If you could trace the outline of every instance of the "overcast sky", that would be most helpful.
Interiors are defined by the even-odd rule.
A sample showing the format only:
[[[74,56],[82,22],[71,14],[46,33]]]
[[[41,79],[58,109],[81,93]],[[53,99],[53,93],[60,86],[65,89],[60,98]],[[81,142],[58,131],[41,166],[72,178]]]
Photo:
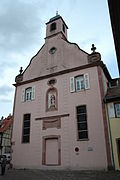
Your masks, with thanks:
[[[85,50],[86,52],[91,53],[91,44],[94,43],[97,48],[97,51],[101,53],[102,59],[107,66],[112,78],[118,77],[118,73],[116,57],[113,39],[108,9],[107,0],[44,0],[0,0],[0,73],[0,119],[2,116],[7,117],[11,113],[12,115],[13,109],[14,92],[15,88],[12,84],[15,82],[15,76],[19,74],[19,70],[22,65],[24,70],[29,63],[30,59],[34,56],[44,43],[44,41],[46,30],[46,22],[48,22],[50,18],[54,17],[57,11],[61,15],[68,26],[68,40],[71,42],[77,43],[81,49]]]

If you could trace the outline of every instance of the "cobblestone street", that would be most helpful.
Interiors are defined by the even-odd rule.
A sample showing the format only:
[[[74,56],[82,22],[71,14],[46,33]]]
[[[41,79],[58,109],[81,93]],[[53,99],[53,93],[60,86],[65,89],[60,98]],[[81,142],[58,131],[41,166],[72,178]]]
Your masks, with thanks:
[[[120,172],[108,171],[110,172],[102,171],[63,171],[59,170],[61,171],[39,170],[7,170],[4,176],[0,176],[0,179],[9,180],[120,180]]]

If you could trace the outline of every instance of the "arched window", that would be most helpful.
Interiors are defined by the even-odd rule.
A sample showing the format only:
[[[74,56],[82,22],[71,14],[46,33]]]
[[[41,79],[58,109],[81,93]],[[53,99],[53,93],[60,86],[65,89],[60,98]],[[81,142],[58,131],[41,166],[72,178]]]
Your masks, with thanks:
[[[54,23],[56,22],[52,23],[50,27],[50,31],[56,30],[56,23]]]
[[[32,98],[32,87],[30,87],[26,89],[26,101],[30,101]]]
[[[35,100],[35,86],[31,86],[33,87],[29,87],[25,89],[22,89],[21,96],[21,102],[32,101],[30,100]]]
[[[58,105],[57,100],[58,97],[57,90],[56,88],[51,88],[47,91],[46,98],[46,109],[47,111],[52,110],[57,110],[57,103]]]

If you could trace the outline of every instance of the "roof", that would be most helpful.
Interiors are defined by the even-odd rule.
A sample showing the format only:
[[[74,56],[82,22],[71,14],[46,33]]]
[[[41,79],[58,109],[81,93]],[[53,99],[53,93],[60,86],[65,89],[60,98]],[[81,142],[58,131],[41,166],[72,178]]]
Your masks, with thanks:
[[[53,17],[49,20],[50,22],[60,18],[62,16],[59,15],[57,15]]]
[[[61,19],[62,19],[62,20],[64,23],[67,29],[68,29],[68,27],[63,19],[60,15],[57,15],[55,16],[49,20],[50,21],[46,23],[46,25],[56,20]]]
[[[12,116],[8,116],[8,117],[0,121],[0,133],[4,133],[8,128],[11,124],[12,126],[13,118]]]
[[[109,102],[116,101],[120,100],[120,84],[119,84],[115,86],[113,86],[108,88],[105,98],[105,102]]]

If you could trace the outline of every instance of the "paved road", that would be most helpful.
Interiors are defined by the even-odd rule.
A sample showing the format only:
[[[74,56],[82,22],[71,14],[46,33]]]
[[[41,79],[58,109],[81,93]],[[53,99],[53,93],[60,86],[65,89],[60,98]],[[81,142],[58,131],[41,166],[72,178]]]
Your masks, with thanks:
[[[4,179],[5,180],[120,180],[120,171],[118,172],[111,171],[107,172],[101,171],[63,171],[59,170],[61,171],[39,170],[7,170],[4,176],[0,176],[0,180]]]

